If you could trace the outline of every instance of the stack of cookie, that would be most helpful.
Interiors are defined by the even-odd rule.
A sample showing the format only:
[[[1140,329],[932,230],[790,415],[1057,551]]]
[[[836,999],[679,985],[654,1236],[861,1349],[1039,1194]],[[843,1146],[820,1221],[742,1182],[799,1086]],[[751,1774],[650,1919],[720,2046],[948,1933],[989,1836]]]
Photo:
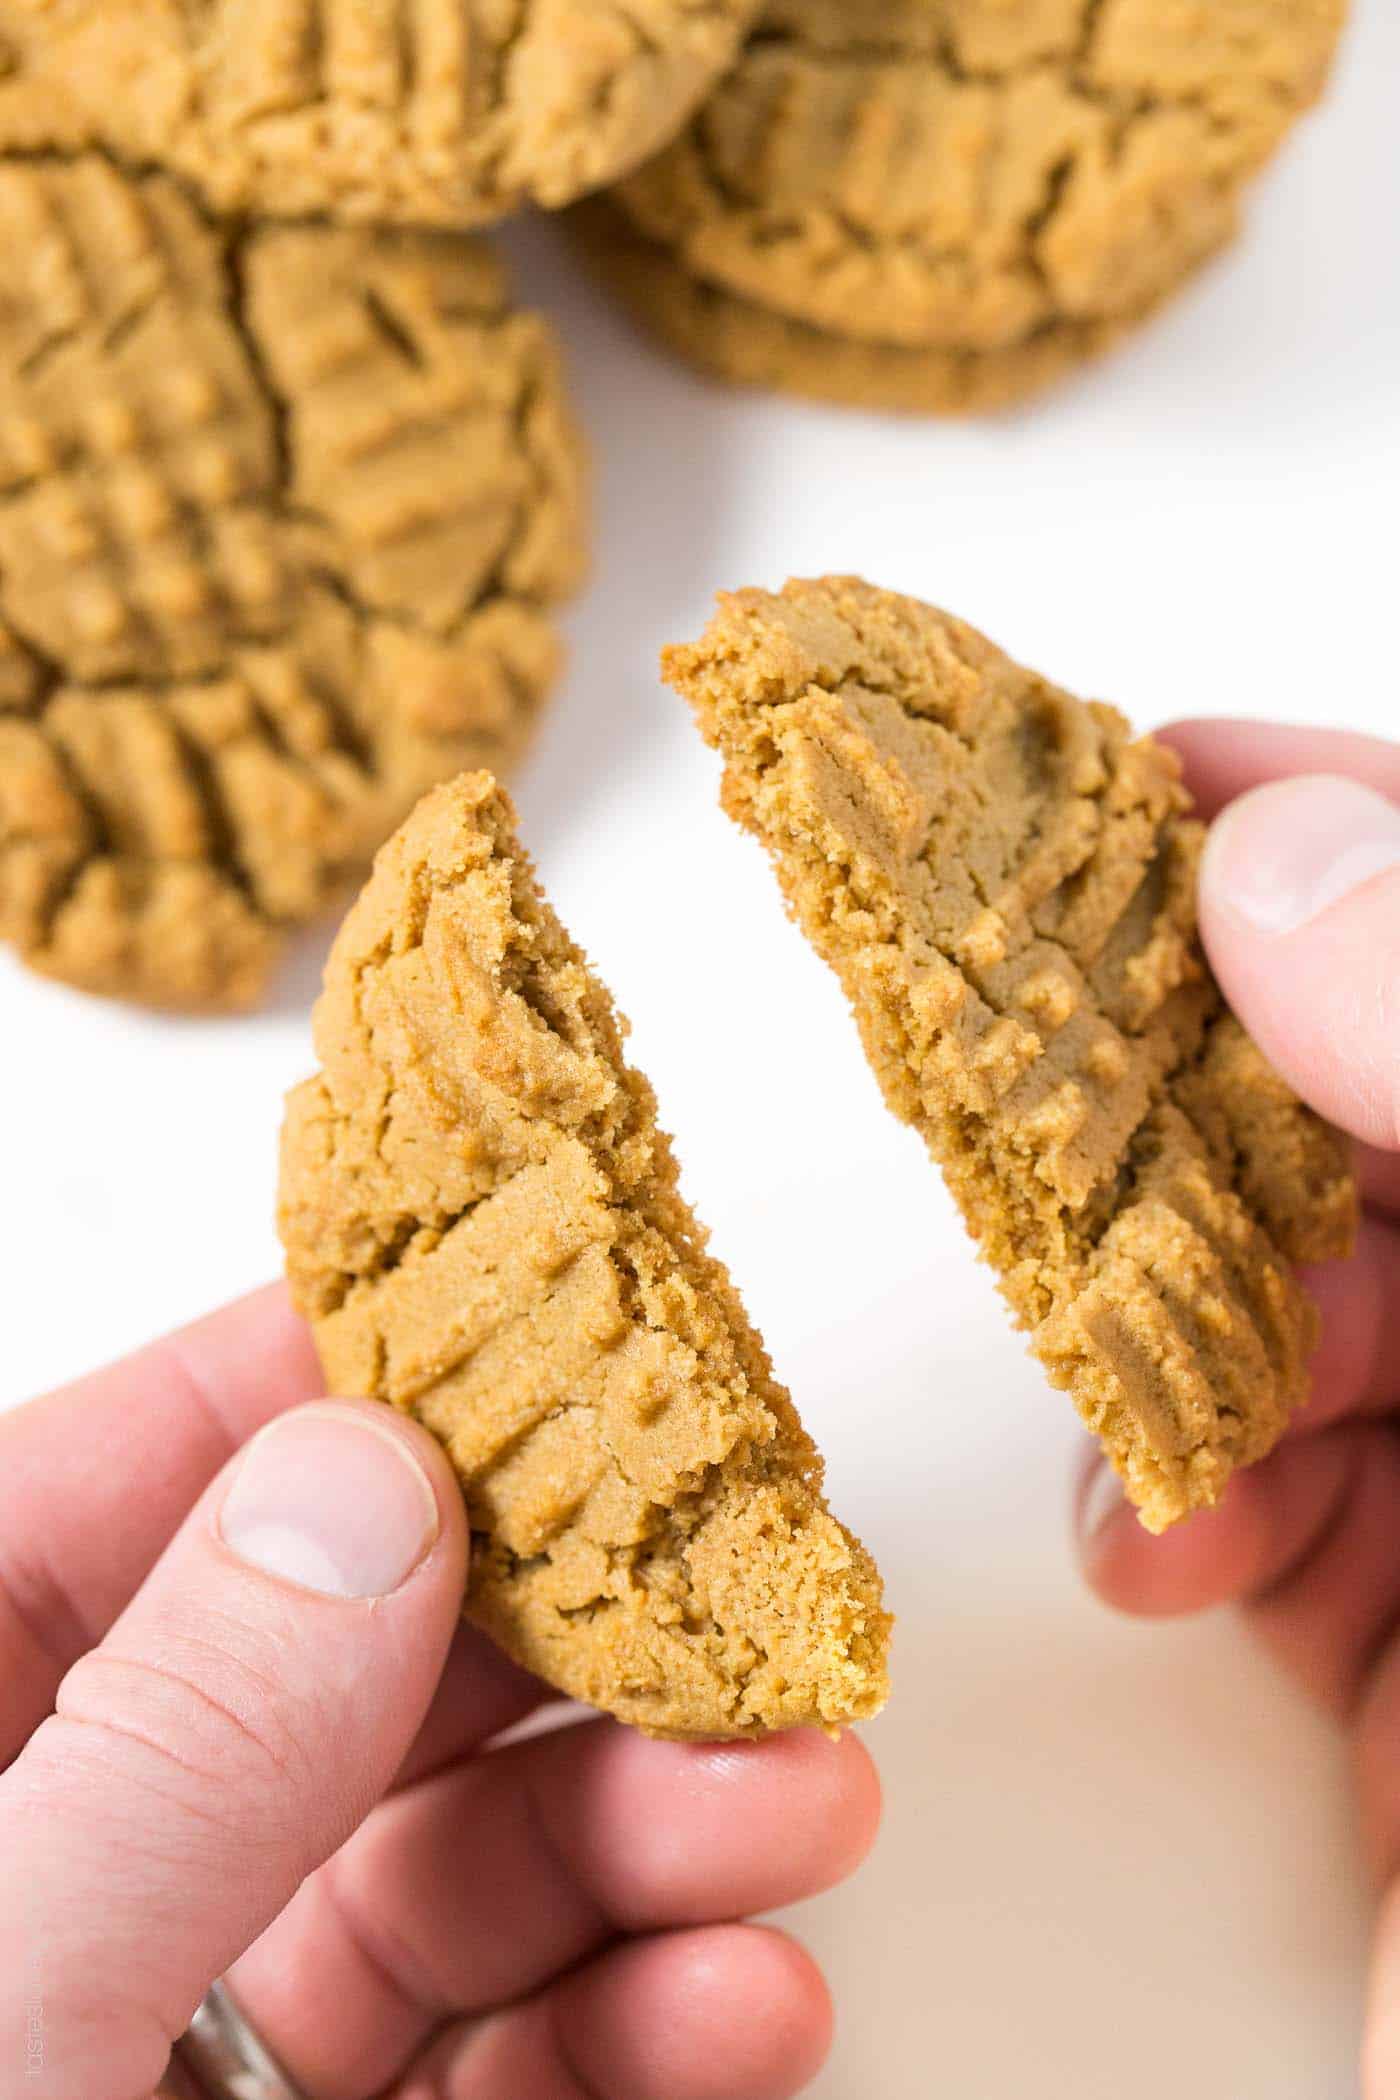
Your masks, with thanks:
[[[582,457],[547,325],[513,309],[499,264],[465,229],[529,200],[558,206],[656,150],[731,60],[753,11],[748,0],[651,0],[628,15],[599,0],[532,6],[519,18],[482,0],[225,0],[193,11],[176,0],[0,0],[0,932],[37,968],[87,989],[167,1006],[235,1009],[258,999],[289,931],[325,909],[426,787],[468,765],[507,770],[521,751],[558,666],[552,611],[577,584],[586,557]]]
[[[720,377],[834,401],[948,413],[991,408],[1027,396],[1107,346],[1168,296],[1234,232],[1243,188],[1322,89],[1347,0],[772,0],[735,68],[673,146],[576,215],[580,235],[604,276],[643,323],[681,353]]]

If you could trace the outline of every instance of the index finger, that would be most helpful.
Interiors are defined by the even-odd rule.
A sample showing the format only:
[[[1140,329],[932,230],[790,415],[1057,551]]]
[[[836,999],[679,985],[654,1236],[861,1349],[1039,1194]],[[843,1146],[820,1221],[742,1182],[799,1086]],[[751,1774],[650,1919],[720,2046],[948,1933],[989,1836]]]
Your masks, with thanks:
[[[1104,1600],[1137,1616],[1175,1616],[1270,1592],[1291,1573],[1303,1569],[1330,1532],[1360,1450],[1373,1451],[1377,1430],[1363,1426],[1400,1404],[1400,1231],[1377,1218],[1364,1219],[1354,1258],[1306,1272],[1305,1280],[1322,1313],[1322,1341],[1312,1364],[1313,1395],[1271,1457],[1232,1480],[1221,1506],[1154,1540],[1146,1532],[1102,1465],[1085,1481],[1077,1517],[1081,1558],[1089,1583]]]
[[[51,1707],[59,1681],[78,1656],[99,1640],[130,1599],[198,1496],[235,1449],[272,1416],[324,1391],[311,1338],[280,1284],[264,1288],[131,1355],[0,1418],[0,1767],[14,1756]]]
[[[1254,788],[1274,780],[1316,774],[1341,775],[1355,780],[1400,803],[1400,744],[1358,733],[1221,717],[1182,719],[1154,732],[1156,739],[1172,748],[1182,760],[1186,782],[1203,817],[1212,819],[1227,803]]]

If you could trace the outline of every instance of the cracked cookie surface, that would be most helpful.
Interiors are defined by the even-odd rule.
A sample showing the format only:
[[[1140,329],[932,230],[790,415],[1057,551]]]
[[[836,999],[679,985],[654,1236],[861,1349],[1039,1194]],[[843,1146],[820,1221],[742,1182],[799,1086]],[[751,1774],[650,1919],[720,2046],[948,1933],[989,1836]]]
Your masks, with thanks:
[[[837,577],[727,596],[700,642],[667,651],[665,670],[724,759],[724,806],[768,849],[794,917],[841,979],[889,1107],[923,1136],[1035,1352],[1099,1437],[1148,1527],[1156,1531],[1217,1500],[1232,1471],[1265,1455],[1305,1395],[1316,1318],[1290,1264],[1338,1258],[1351,1248],[1356,1200],[1344,1142],[1294,1097],[1225,1005],[1196,938],[1195,875],[1202,837],[1172,755],[1102,704],[1081,702],[1018,666],[966,625],[911,599]]]
[[[131,164],[163,166],[189,180],[218,211],[288,217],[321,212],[361,222],[462,226],[487,222],[529,200],[551,208],[618,177],[665,144],[729,64],[757,8],[753,0],[461,0],[125,0],[0,0],[0,149],[107,147]]]
[[[35,968],[90,990],[181,1008],[238,1008],[257,999],[289,930],[333,903],[424,788],[467,765],[509,766],[523,745],[555,673],[558,650],[548,610],[576,585],[583,552],[582,460],[546,325],[511,309],[499,265],[469,237],[304,226],[213,229],[165,176],[131,177],[90,156],[0,162],[0,932]]]
[[[295,1298],[312,1322],[330,1390],[390,1401],[440,1437],[462,1482],[474,1537],[467,1611],[518,1660],[553,1686],[654,1733],[688,1737],[748,1736],[805,1723],[832,1727],[873,1713],[885,1698],[888,1625],[875,1566],[821,1499],[821,1464],[730,1283],[683,1198],[649,1084],[623,1059],[623,1022],[540,892],[513,831],[513,810],[489,776],[477,773],[434,789],[382,851],[335,944],[313,1026],[322,1071],[291,1094],[283,1138],[280,1223]]]
[[[990,397],[1027,392],[1150,311],[1234,232],[1242,189],[1321,90],[1345,13],[1345,0],[815,0],[772,0],[740,61],[676,142],[608,194],[634,233],[629,303],[662,302],[657,328],[679,339],[677,272],[707,289],[690,314],[699,360],[734,377],[761,361],[778,385],[790,360],[795,390],[909,406],[960,407],[974,383],[945,375],[948,360],[988,359]],[[823,347],[839,360],[825,390],[814,383]],[[922,402],[912,355],[932,354]],[[604,241],[608,222],[593,216],[593,247]]]

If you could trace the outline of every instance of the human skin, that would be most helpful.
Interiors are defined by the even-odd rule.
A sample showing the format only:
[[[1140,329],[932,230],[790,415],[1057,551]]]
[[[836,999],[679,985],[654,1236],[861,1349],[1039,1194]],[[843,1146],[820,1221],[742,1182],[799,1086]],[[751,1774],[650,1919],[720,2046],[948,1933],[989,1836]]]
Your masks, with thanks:
[[[148,2100],[199,1997],[219,1975],[312,2100],[778,2100],[802,2090],[826,2055],[831,2013],[821,1975],[793,1940],[743,1919],[825,1888],[854,1868],[873,1839],[880,1805],[873,1765],[857,1740],[797,1732],[757,1744],[708,1747],[654,1742],[600,1719],[492,1750],[488,1744],[550,1696],[458,1618],[468,1550],[461,1495],[436,1444],[412,1422],[367,1404],[324,1400],[307,1331],[275,1286],[0,1420],[0,2096],[39,2100]]]
[[[1269,1459],[1233,1481],[1220,1508],[1157,1540],[1142,1531],[1102,1463],[1087,1465],[1076,1504],[1079,1547],[1088,1582],[1113,1607],[1144,1616],[1171,1616],[1238,1600],[1255,1631],[1311,1696],[1336,1715],[1349,1734],[1367,1854],[1380,1892],[1363,2057],[1364,2100],[1400,2097],[1400,1432],[1400,746],[1349,734],[1217,721],[1184,722],[1163,733],[1183,757],[1188,783],[1214,824],[1201,875],[1200,920],[1211,963],[1230,1001],[1268,1056],[1305,1099],[1354,1135],[1365,1207],[1355,1260],[1305,1272],[1323,1315],[1311,1400]]]

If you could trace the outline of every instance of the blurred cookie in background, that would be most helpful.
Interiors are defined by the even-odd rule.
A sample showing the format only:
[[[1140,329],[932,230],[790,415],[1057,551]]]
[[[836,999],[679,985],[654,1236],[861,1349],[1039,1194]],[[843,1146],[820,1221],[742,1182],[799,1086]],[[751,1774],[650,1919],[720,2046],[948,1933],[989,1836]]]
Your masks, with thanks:
[[[494,220],[527,201],[553,208],[620,176],[666,143],[733,59],[758,0],[640,0],[624,9],[607,0],[277,0],[56,0],[0,0],[0,149],[105,147],[127,162],[166,167],[190,181],[213,210],[292,216],[322,211],[343,220],[464,226]]]
[[[1321,92],[1347,10],[1342,0],[835,0],[771,0],[740,61],[675,144],[578,215],[585,245],[631,310],[667,342],[719,377],[840,401],[956,414],[1030,395],[1144,319],[1235,233],[1245,186]]]
[[[908,347],[833,333],[720,289],[684,268],[672,251],[640,234],[624,212],[607,196],[585,200],[571,216],[573,232],[593,271],[647,331],[685,359],[726,382],[852,407],[946,415],[973,415],[1011,406],[1067,375],[1118,338],[1123,325],[1066,323],[994,352]]]
[[[186,1009],[238,1009],[260,998],[288,933],[335,901],[426,786],[471,764],[507,770],[524,747],[559,664],[551,611],[579,582],[586,555],[582,448],[563,398],[556,345],[542,319],[513,309],[498,261],[470,237],[310,225],[212,228],[166,176],[129,176],[93,155],[0,163],[0,932],[36,969],[92,991]]]

